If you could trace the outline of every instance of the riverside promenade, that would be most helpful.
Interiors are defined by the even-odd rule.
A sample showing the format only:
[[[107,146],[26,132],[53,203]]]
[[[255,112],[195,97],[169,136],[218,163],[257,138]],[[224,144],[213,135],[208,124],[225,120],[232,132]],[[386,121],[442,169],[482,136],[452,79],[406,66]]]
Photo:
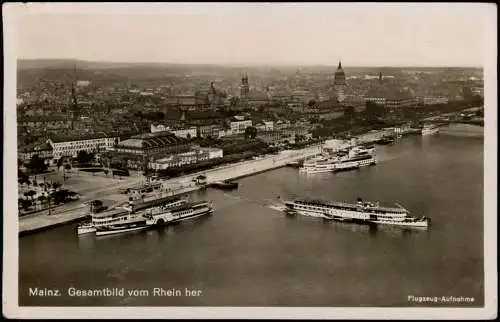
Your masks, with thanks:
[[[288,163],[310,157],[318,154],[321,150],[321,145],[317,144],[300,150],[292,150],[282,151],[276,155],[269,155],[257,160],[251,160],[223,166],[208,170],[162,181],[162,190],[168,193],[162,193],[162,196],[171,195],[177,195],[192,192],[203,187],[193,183],[193,179],[199,175],[205,175],[207,179],[207,184],[213,183],[219,181],[236,179],[282,167]],[[47,213],[41,213],[25,216],[19,218],[19,234],[22,235],[32,233],[65,224],[77,221],[89,215],[90,207],[80,201],[77,205],[59,212]],[[117,190],[120,188],[130,187],[138,183],[134,181],[115,186],[116,189],[101,191],[94,191],[92,195],[99,198],[104,196],[109,197],[116,201],[116,205],[127,202],[128,196],[119,194]]]

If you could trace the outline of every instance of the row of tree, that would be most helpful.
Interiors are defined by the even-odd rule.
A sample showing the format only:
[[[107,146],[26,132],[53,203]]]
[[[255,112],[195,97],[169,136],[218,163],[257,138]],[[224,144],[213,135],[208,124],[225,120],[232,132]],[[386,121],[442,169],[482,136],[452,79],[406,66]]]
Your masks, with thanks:
[[[49,206],[62,204],[72,199],[78,195],[76,192],[65,189],[61,189],[47,194],[38,196],[37,200],[40,204],[44,204]],[[32,190],[28,191],[24,193],[24,198],[18,198],[18,205],[19,209],[22,209],[26,211],[36,203],[34,197],[36,194],[36,192]]]

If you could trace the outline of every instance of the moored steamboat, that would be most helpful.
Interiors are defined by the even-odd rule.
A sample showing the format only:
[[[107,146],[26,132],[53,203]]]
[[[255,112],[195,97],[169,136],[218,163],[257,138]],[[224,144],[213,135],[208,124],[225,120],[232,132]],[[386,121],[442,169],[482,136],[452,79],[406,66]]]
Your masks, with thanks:
[[[288,214],[299,214],[307,216],[320,217],[325,219],[370,224],[381,224],[402,226],[425,227],[429,227],[430,219],[426,217],[415,217],[409,216],[409,211],[401,206],[392,207],[380,206],[378,202],[365,202],[360,199],[356,203],[338,202],[331,202],[316,200],[298,199],[300,200],[285,201],[283,210]]]
[[[158,208],[166,210],[189,204],[186,199],[171,197],[157,198],[149,201],[137,203],[130,202],[128,205],[100,213],[91,214],[91,221],[77,226],[77,235],[93,233],[97,236],[108,235],[128,232],[145,229],[152,225],[148,222],[148,217],[144,215],[148,210]]]
[[[365,166],[374,165],[377,163],[375,155],[375,150],[373,146],[355,146],[347,152],[338,152],[332,156],[322,156],[318,159],[305,162],[300,169],[300,172],[311,173],[334,172],[344,171],[358,169]]]
[[[206,201],[199,201],[195,202],[183,204],[176,207],[168,208],[160,206],[147,209],[144,213],[144,218],[147,218],[146,224],[150,226],[155,225],[161,225],[169,223],[173,223],[189,219],[195,218],[200,216],[212,214],[213,212],[213,205]]]

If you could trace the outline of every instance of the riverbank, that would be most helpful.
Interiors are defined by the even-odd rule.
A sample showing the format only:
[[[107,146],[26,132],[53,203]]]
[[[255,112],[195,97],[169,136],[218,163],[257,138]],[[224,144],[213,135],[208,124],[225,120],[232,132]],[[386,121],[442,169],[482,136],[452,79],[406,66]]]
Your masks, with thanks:
[[[246,161],[184,176],[170,179],[162,181],[162,191],[165,191],[167,187],[169,192],[162,192],[161,196],[167,196],[180,195],[192,192],[205,187],[193,183],[193,178],[199,175],[205,175],[207,179],[207,184],[225,180],[233,180],[275,169],[286,166],[287,163],[309,157],[319,153],[320,149],[320,145],[316,145],[299,150],[283,151],[277,155],[270,155],[261,159]],[[90,208],[81,204],[76,208],[59,213],[34,215],[19,218],[19,235],[21,236],[41,231],[85,219],[89,214]],[[118,203],[128,201],[128,195],[121,195],[117,192],[109,192],[106,196],[112,198]]]
[[[316,144],[297,150],[288,150],[282,151],[278,154],[268,155],[263,158],[240,162],[190,174],[161,181],[161,188],[158,197],[170,196],[186,194],[204,188],[213,183],[221,181],[231,180],[235,180],[272,170],[284,167],[289,163],[302,160],[316,155],[321,153],[321,148],[323,144]],[[72,209],[66,209],[59,213],[30,215],[30,216],[19,218],[19,234],[20,236],[41,231],[69,223],[82,220],[89,215],[89,207],[80,202],[79,206]],[[100,198],[105,197],[114,200],[116,204],[123,203],[128,201],[128,195],[120,194],[116,189],[110,190],[107,188],[92,191],[93,198]],[[358,137],[360,143],[368,143],[376,141],[389,132],[385,131],[373,131],[359,136]],[[137,184],[143,178],[131,178],[126,182],[116,185],[116,187],[125,188],[130,187]],[[193,179],[200,175],[206,176],[206,185],[198,185],[194,183]],[[330,144],[341,145],[345,143],[338,141]]]
[[[476,125],[467,124],[463,124],[457,123],[459,124],[453,124],[441,127],[440,126],[439,134],[446,135],[460,137],[481,138],[484,138],[484,127]]]

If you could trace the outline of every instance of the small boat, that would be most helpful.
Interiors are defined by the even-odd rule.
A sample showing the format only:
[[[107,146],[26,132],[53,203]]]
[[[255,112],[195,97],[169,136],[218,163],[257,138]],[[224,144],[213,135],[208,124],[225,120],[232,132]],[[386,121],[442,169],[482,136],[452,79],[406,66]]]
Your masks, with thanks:
[[[294,168],[300,168],[301,164],[301,163],[297,161],[292,161],[294,162],[290,162],[286,164],[286,166]]]
[[[238,183],[225,180],[226,181],[221,181],[212,183],[211,186],[211,187],[228,190],[237,189],[238,187]]]
[[[421,132],[422,136],[426,136],[433,135],[439,132],[439,127],[435,125],[425,124],[422,129]]]
[[[392,144],[396,141],[393,139],[395,138],[385,137],[381,139],[376,142],[378,144],[383,145],[387,145]]]
[[[193,183],[194,182],[198,185],[206,185],[207,181],[207,177],[204,175],[201,175],[197,176],[197,177],[193,179]]]

